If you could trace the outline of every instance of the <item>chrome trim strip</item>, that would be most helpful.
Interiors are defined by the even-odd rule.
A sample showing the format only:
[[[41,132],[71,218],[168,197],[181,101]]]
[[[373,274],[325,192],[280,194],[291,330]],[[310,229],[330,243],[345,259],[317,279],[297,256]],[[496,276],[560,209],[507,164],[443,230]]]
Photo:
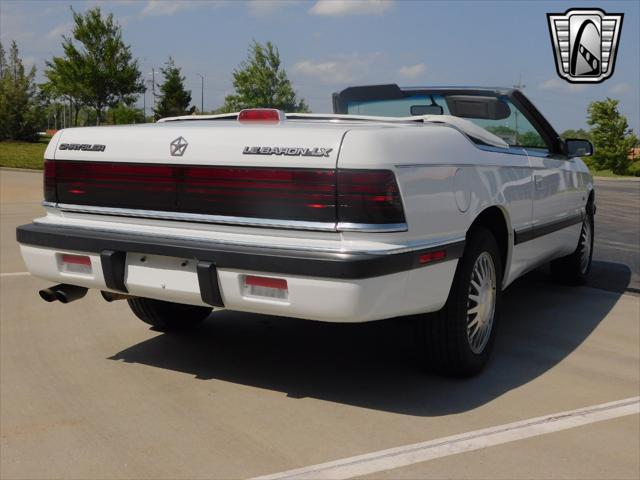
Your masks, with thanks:
[[[397,168],[416,168],[439,167],[457,168],[462,167],[472,167],[483,168],[487,167],[498,168],[512,168],[527,169],[531,169],[531,167],[527,165],[503,165],[495,164],[473,163],[461,163],[457,164],[451,163],[447,164],[443,163],[435,163],[431,164],[423,163],[416,164],[401,164],[393,165]]]
[[[496,153],[511,154],[516,155],[527,156],[527,152],[523,147],[515,146],[510,146],[506,148],[498,147],[500,148],[489,145],[476,144],[475,145],[478,149],[482,150]]]
[[[260,247],[272,249],[317,252],[332,253],[355,254],[388,255],[410,252],[444,246],[465,241],[465,236],[461,235],[442,237],[426,240],[410,241],[402,245],[391,246],[391,248],[375,249],[358,249],[319,247],[300,245],[264,244],[252,242],[244,242],[205,238],[191,235],[156,235],[129,229],[97,228],[78,225],[71,225],[47,220],[47,216],[33,221],[34,224],[62,227],[71,227],[89,232],[120,233],[129,233],[139,236],[153,238],[166,238],[190,240],[210,243],[216,245],[247,247]]]
[[[185,221],[204,223],[212,223],[271,228],[277,228],[334,232],[339,231],[358,231],[372,233],[399,232],[408,231],[407,223],[393,224],[366,224],[341,222],[337,224],[333,222],[312,222],[289,220],[268,219],[201,214],[120,208],[78,205],[47,202],[42,202],[42,206],[62,209],[62,211],[80,213],[98,214],[142,218],[151,218],[164,220]]]
[[[178,212],[145,210],[122,208],[89,206],[81,205],[63,204],[61,203],[56,206],[63,211],[82,213],[99,214],[167,220],[187,221],[203,223],[219,223],[243,226],[251,226],[273,228],[283,228],[303,230],[312,230],[335,231],[335,222],[310,222],[287,220],[267,219],[213,215]]]
[[[406,223],[387,224],[367,224],[344,222],[338,222],[336,226],[338,231],[348,232],[363,231],[369,233],[400,232],[404,232],[408,230],[408,227]]]

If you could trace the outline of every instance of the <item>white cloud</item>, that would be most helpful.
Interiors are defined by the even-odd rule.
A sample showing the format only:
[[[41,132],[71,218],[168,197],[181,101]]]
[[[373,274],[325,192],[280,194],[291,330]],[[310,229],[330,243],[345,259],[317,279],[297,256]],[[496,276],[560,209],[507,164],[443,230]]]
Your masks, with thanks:
[[[22,59],[23,63],[24,66],[27,71],[31,69],[34,66],[36,66],[39,60],[37,57],[33,56],[27,56]]]
[[[299,75],[310,77],[326,84],[340,84],[349,83],[364,77],[369,70],[374,61],[379,58],[382,54],[378,52],[362,55],[358,54],[340,55],[333,59],[323,61],[303,60],[293,65],[292,72]]]
[[[186,11],[209,5],[209,2],[188,0],[174,0],[170,1],[160,0],[149,0],[141,12],[141,16],[165,16],[174,14],[181,11]]]
[[[298,2],[290,0],[250,0],[248,3],[248,8],[251,15],[258,16],[265,16],[270,15],[274,13],[282,8],[293,5]]]
[[[403,66],[399,69],[398,73],[400,77],[411,79],[418,77],[426,71],[426,66],[422,62],[417,64],[408,66]]]
[[[393,0],[318,0],[308,12],[315,15],[332,16],[359,15],[380,15],[393,7]]]
[[[631,84],[623,82],[612,86],[609,90],[609,93],[617,95],[622,95],[633,91],[633,87]]]
[[[588,85],[584,84],[575,84],[569,83],[559,78],[552,78],[545,81],[539,85],[540,90],[544,90],[553,91],[566,93],[568,92],[573,93],[577,93],[585,90]]]
[[[350,70],[345,63],[334,61],[320,62],[316,62],[309,60],[305,60],[295,64],[291,70],[296,73],[306,76],[314,77],[326,83],[340,83],[349,82],[354,79]]]
[[[73,25],[70,21],[59,25],[54,28],[49,32],[47,33],[46,37],[51,40],[60,40],[62,35],[69,33],[73,27]]]

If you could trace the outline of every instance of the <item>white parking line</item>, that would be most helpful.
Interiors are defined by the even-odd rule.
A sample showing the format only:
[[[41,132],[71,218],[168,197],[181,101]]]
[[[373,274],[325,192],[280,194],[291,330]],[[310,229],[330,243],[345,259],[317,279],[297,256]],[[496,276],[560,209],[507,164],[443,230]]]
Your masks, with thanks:
[[[0,273],[0,277],[4,277],[21,276],[26,276],[30,275],[30,272],[11,272],[7,273]]]
[[[412,444],[334,461],[254,478],[254,480],[294,479],[345,479],[389,470],[456,454],[480,449],[611,419],[640,413],[640,396],[627,399],[521,421],[419,443]]]

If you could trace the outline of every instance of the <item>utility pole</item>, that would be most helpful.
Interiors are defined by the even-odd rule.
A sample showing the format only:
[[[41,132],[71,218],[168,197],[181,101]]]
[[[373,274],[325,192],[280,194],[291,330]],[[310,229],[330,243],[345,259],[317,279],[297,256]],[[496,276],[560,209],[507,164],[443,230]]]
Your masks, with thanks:
[[[204,102],[203,98],[204,84],[204,76],[198,73],[196,75],[200,77],[201,79],[201,115],[204,111],[204,106],[203,108]]]
[[[144,123],[146,123],[147,119],[146,121],[147,116],[146,115],[146,85],[143,91],[143,111]]]
[[[152,77],[152,90],[153,100],[154,112],[156,107],[156,102],[155,83],[155,69],[153,66],[151,71]]]

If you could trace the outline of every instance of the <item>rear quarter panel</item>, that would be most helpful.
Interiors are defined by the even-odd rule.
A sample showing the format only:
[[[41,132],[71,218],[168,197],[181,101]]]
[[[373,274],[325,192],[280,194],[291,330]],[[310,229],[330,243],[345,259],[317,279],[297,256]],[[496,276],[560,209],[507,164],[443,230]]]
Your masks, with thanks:
[[[407,241],[414,242],[463,238],[476,217],[488,207],[496,206],[502,210],[506,220],[510,246],[507,260],[505,285],[508,281],[513,241],[513,229],[528,225],[531,221],[532,210],[532,185],[531,172],[527,156],[511,154],[506,150],[495,152],[480,149],[458,130],[447,126],[424,126],[380,129],[376,131],[350,131],[346,134],[337,163],[340,168],[385,168],[394,170],[401,190],[408,227],[408,232],[382,234],[390,240],[403,238]],[[353,232],[344,232],[344,239],[358,239],[368,234]]]

